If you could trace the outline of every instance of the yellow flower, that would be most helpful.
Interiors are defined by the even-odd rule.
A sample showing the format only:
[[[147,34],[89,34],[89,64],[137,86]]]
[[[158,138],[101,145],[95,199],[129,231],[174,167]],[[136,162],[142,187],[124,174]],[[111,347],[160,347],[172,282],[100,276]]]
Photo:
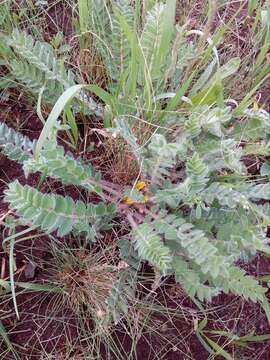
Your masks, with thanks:
[[[146,183],[143,181],[138,181],[135,186],[136,189],[140,191],[141,190],[142,190],[146,187]]]
[[[124,203],[128,205],[132,205],[136,202],[135,201],[131,199],[126,196],[123,198]]]

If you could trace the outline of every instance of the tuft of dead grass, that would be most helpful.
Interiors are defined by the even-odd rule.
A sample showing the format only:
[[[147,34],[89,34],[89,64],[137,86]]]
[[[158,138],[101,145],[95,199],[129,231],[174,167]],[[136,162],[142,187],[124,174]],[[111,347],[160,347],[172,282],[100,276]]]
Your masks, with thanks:
[[[66,251],[63,249],[57,253],[55,260],[55,272],[52,280],[65,290],[64,300],[72,310],[79,313],[87,309],[94,318],[103,318],[108,312],[106,301],[112,288],[117,279],[119,269],[116,265],[116,255],[114,249],[106,250],[106,253],[102,252],[89,251],[85,249],[81,250],[76,249]]]

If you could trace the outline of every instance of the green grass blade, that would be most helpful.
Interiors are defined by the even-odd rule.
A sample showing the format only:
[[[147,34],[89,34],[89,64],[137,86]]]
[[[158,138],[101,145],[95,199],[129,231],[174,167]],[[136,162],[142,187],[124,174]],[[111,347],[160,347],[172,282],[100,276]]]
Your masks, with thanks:
[[[264,43],[261,48],[256,60],[255,65],[255,69],[259,68],[262,64],[265,59],[270,47],[270,27],[268,27],[267,32],[266,34]]]
[[[243,336],[239,338],[239,341],[244,342],[262,342],[270,339],[270,334],[264,334],[262,335],[249,335]],[[237,341],[236,342],[237,344]]]
[[[61,288],[51,284],[44,284],[25,282],[14,282],[14,285],[21,288],[26,290],[30,290],[40,292],[63,293],[65,291]],[[4,280],[0,279],[0,286],[1,286],[5,289],[5,293],[7,293],[11,292],[11,282],[9,281]]]
[[[224,359],[229,360],[234,360],[232,356],[220,346],[214,341],[209,338],[204,334],[203,335],[205,339],[214,351],[215,356],[216,355],[220,355],[224,357]]]
[[[84,86],[85,85],[74,85],[66,90],[59,98],[53,108],[49,115],[49,116],[45,124],[37,142],[35,150],[35,157],[39,157],[38,156],[43,146],[47,139],[50,135],[55,125],[58,118],[69,101],[71,101],[78,92],[81,91]]]
[[[85,88],[94,93],[98,96],[106,103],[113,106],[113,97],[108,93],[96,85],[75,85],[64,91],[64,92],[58,99],[50,113],[37,142],[35,150],[35,157],[39,157],[38,156],[44,144],[49,137],[58,119],[65,107],[81,90]]]
[[[270,306],[267,298],[265,297],[264,301],[260,303],[262,304],[261,305],[266,315],[268,322],[269,326],[270,324]]]
[[[213,353],[212,349],[207,343],[201,335],[199,331],[197,331],[196,334],[197,337],[200,342],[205,349],[205,350],[209,352],[209,354],[212,354]]]
[[[13,345],[12,345],[11,341],[10,341],[5,328],[0,319],[0,336],[4,341],[8,350],[13,353],[15,359],[18,359],[18,357],[15,350]]]
[[[258,8],[260,4],[259,5],[260,1],[258,0],[248,0],[248,12],[249,16],[251,16],[254,10]]]
[[[162,29],[159,49],[158,49],[157,53],[157,57],[156,61],[154,61],[158,69],[157,69],[159,73],[159,70],[163,65],[171,45],[171,42],[174,31],[175,14],[176,8],[176,0],[168,0],[166,3],[162,19],[162,23],[161,25]]]
[[[3,248],[7,247],[6,246],[6,243],[11,241],[16,238],[27,233],[31,232],[31,231],[36,229],[38,227],[36,226],[32,226],[32,227],[25,229],[18,233],[13,234],[4,239],[2,243]]]
[[[42,98],[43,93],[45,89],[45,86],[44,86],[40,89],[37,102],[37,114],[39,118],[44,125],[45,121],[43,117],[41,108]]]
[[[14,244],[15,240],[13,238],[10,242],[9,257],[9,265],[10,281],[10,285],[12,296],[13,303],[16,315],[19,320],[20,318],[17,305],[16,296],[15,286],[14,279],[14,270],[15,266],[14,261]]]
[[[24,289],[29,290],[40,292],[60,293],[62,293],[64,292],[64,290],[59,287],[53,285],[47,284],[43,284],[23,282],[15,282],[15,285]]]
[[[89,16],[88,1],[89,0],[78,0],[79,19],[80,30],[82,33],[87,31],[88,20]]]
[[[239,104],[234,111],[233,115],[236,116],[240,115],[252,102],[252,97],[261,86],[270,76],[270,74],[269,74],[266,76],[254,87],[252,89],[244,98]]]
[[[70,138],[74,146],[77,146],[78,141],[79,137],[79,133],[76,121],[73,113],[70,107],[70,106],[67,105],[64,110],[64,117],[69,127],[70,127],[71,133],[69,131]]]

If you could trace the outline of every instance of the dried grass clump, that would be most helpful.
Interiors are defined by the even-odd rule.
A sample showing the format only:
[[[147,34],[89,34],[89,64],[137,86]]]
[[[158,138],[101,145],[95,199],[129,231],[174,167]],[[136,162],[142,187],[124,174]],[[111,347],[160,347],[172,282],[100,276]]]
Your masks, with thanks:
[[[113,285],[117,279],[118,268],[113,263],[113,258],[114,250],[109,251],[111,254],[100,252],[95,253],[84,250],[69,250],[66,252],[59,252],[58,257],[58,263],[56,267],[56,272],[54,279],[61,287],[65,289],[65,293],[70,307],[77,312],[84,310],[90,311],[93,317],[102,318],[108,313],[106,301]]]

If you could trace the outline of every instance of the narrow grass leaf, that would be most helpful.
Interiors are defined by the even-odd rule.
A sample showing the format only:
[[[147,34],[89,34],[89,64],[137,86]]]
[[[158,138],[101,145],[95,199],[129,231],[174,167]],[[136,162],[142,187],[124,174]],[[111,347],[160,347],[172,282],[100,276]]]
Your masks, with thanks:
[[[74,115],[70,107],[70,106],[67,105],[64,110],[64,117],[66,120],[66,122],[70,128],[71,132],[70,137],[73,144],[74,145],[76,146],[78,141],[79,135],[78,129]]]
[[[270,76],[270,74],[268,74],[254,87],[253,87],[251,91],[247,93],[247,94],[244,98],[239,104],[234,111],[233,115],[236,116],[241,114],[252,102],[252,97],[256,92]]]
[[[267,298],[265,297],[264,301],[261,302],[261,305],[266,315],[268,322],[269,326],[270,324],[270,306]]]
[[[80,30],[82,33],[87,31],[88,20],[89,16],[88,1],[89,0],[78,0],[79,19],[80,29]]]
[[[265,341],[270,340],[270,334],[256,335],[255,335],[251,334],[253,335],[248,335],[240,337],[239,340],[239,341],[244,342],[261,342]],[[237,344],[237,341],[236,342]]]
[[[47,284],[40,284],[24,282],[16,282],[15,285],[24,289],[29,290],[40,292],[60,293],[62,293],[64,292],[64,290],[59,287],[53,285]]]
[[[16,296],[15,286],[14,279],[14,266],[15,268],[14,259],[14,244],[15,240],[13,238],[10,242],[9,255],[9,267],[10,281],[10,285],[12,296],[13,303],[14,305],[15,313],[17,317],[17,319],[21,319],[20,318],[17,305]]]
[[[18,357],[13,345],[12,345],[11,341],[10,341],[5,328],[0,319],[0,336],[4,341],[9,351],[13,353],[15,359],[18,359]]]
[[[232,356],[220,346],[214,341],[209,338],[204,334],[205,335],[203,335],[205,339],[214,351],[215,355],[221,355],[227,360],[234,360]]]

